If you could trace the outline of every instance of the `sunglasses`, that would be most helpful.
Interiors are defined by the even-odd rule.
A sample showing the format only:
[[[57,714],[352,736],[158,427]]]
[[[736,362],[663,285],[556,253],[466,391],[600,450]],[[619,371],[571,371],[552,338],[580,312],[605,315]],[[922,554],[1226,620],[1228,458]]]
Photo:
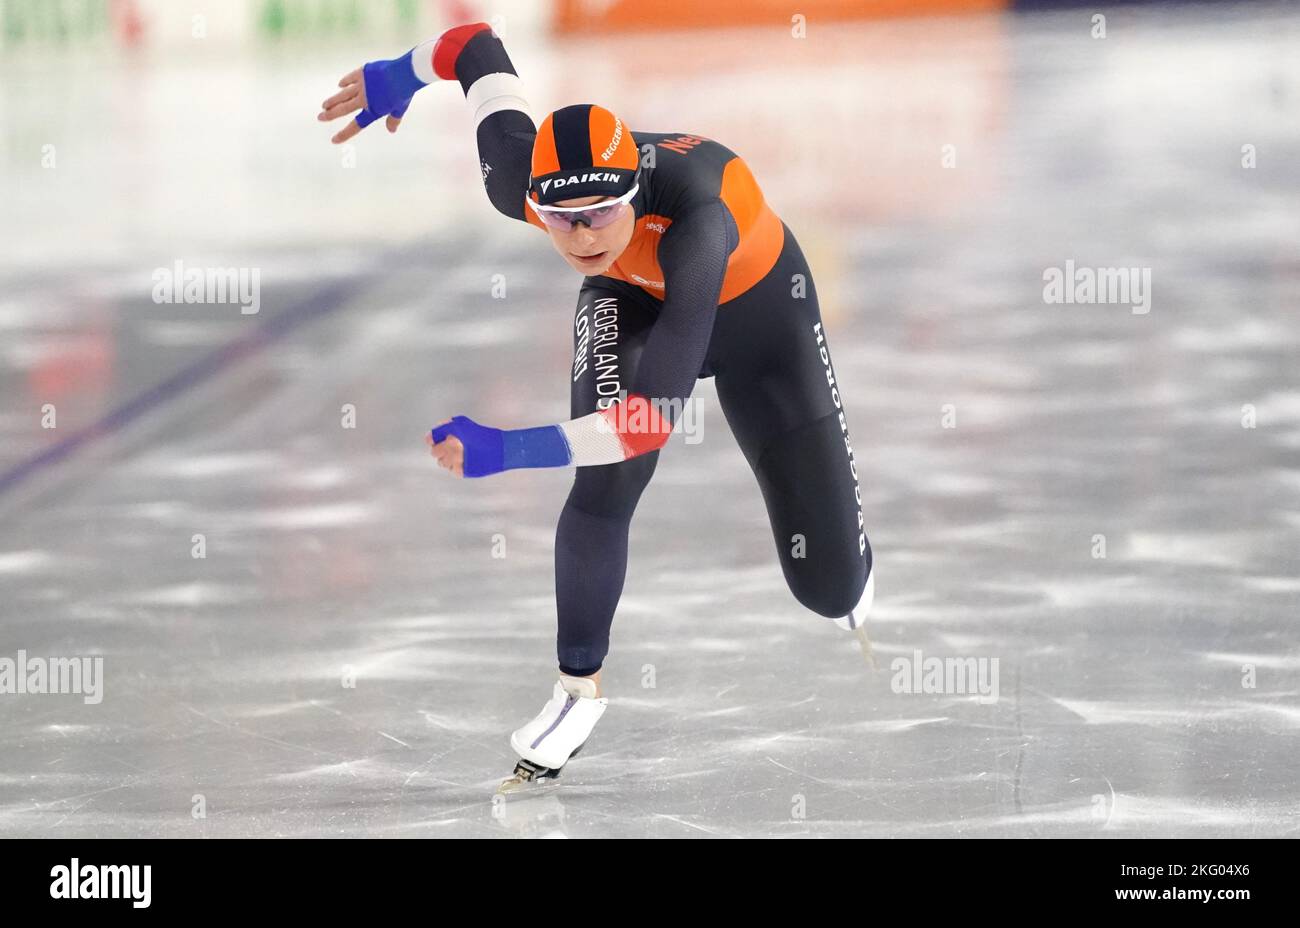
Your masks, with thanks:
[[[563,231],[571,231],[578,222],[586,223],[590,229],[594,230],[603,228],[613,223],[621,214],[624,205],[628,204],[638,191],[639,187],[638,182],[625,194],[616,199],[579,207],[542,206],[534,202],[531,197],[526,198],[528,203],[545,225]]]

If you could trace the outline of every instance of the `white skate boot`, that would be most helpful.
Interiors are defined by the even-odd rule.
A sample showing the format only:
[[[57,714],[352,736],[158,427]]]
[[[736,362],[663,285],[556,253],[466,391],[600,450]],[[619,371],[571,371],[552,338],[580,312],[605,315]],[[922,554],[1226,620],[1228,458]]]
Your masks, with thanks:
[[[550,700],[535,718],[512,734],[510,743],[520,757],[513,775],[501,784],[498,793],[526,792],[532,795],[543,781],[554,781],[567,761],[581,750],[608,705],[608,698],[596,698],[597,686],[594,680],[561,674]]]
[[[875,573],[873,565],[860,600],[849,615],[832,620],[841,628],[854,632],[860,644],[865,661],[874,669],[879,668],[869,639],[866,632],[865,623],[874,599],[874,579]]]

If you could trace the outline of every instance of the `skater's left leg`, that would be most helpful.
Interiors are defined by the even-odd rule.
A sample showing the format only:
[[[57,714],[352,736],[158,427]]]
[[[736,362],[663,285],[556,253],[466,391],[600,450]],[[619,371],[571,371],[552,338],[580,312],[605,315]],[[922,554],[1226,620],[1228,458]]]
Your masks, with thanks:
[[[859,624],[871,602],[868,588],[873,556],[861,517],[861,495],[847,443],[848,438],[837,413],[816,417],[799,426],[760,440],[761,431],[736,425],[745,419],[750,403],[720,381],[717,389],[728,420],[748,455],[765,502],[782,569],[791,592],[806,608],[850,628]]]
[[[716,385],[723,412],[760,485],[785,578],[795,598],[813,612],[835,619],[845,628],[857,628],[865,616],[873,594],[871,548],[866,535],[856,458],[810,271],[789,229],[780,259],[765,279],[744,295],[720,307],[714,342],[726,347],[715,359]]]

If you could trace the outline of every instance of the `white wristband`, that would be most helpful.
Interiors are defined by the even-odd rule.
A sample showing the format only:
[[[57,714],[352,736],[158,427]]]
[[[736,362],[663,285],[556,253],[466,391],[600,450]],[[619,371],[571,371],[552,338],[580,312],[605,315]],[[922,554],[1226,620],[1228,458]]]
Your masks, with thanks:
[[[433,67],[433,52],[437,39],[430,39],[416,46],[412,52],[412,63],[415,76],[423,83],[427,85],[438,79]]]
[[[523,90],[523,83],[517,75],[506,72],[498,72],[485,75],[474,82],[466,92],[466,99],[474,115],[476,127],[491,114],[503,110],[517,110],[532,118]]]

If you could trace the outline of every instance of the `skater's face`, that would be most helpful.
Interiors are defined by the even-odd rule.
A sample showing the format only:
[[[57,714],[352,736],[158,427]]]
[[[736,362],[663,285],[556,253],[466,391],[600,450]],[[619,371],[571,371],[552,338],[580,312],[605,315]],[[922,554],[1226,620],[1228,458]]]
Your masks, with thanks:
[[[575,223],[571,230],[562,230],[548,225],[546,229],[555,248],[574,269],[585,275],[599,275],[608,270],[626,248],[631,239],[635,224],[634,210],[631,204],[619,204],[620,214],[610,225],[593,230],[584,222]],[[594,196],[561,201],[554,205],[566,207],[587,206],[615,198],[609,197]]]

